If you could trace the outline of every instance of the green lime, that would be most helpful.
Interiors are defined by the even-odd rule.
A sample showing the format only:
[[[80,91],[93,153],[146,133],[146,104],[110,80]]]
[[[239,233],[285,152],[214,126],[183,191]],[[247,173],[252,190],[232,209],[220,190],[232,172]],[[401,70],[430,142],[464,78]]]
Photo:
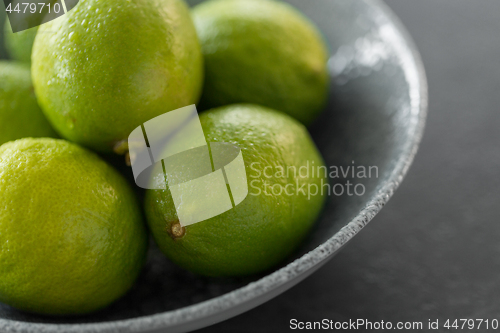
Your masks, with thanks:
[[[8,20],[6,20],[4,31],[4,35],[5,45],[8,53],[12,59],[27,63],[31,63],[31,54],[34,40],[38,30],[38,27],[36,27],[15,33],[13,33],[10,24]]]
[[[64,138],[103,152],[110,151],[130,134],[132,130],[146,121],[168,111],[196,103],[201,92],[203,77],[203,69],[201,49],[188,8],[182,0],[146,0],[142,1],[108,0],[81,0],[76,7],[65,15],[40,27],[33,47],[32,64],[32,73],[35,89],[41,106],[50,121]]]
[[[0,145],[6,142],[26,137],[57,137],[57,135],[43,114],[38,104],[33,88],[30,70],[28,65],[12,62],[4,61],[0,61]]]
[[[129,290],[141,270],[147,249],[147,234],[136,199],[128,184],[120,174],[93,153],[67,141],[52,139],[33,139],[29,138],[3,144],[0,148],[0,260],[0,301],[22,310],[35,313],[56,315],[83,314],[105,307]]]
[[[245,165],[248,188],[248,194],[244,200],[229,211],[204,221],[182,227],[179,222],[170,190],[148,190],[146,194],[145,209],[150,230],[163,253],[175,263],[195,273],[210,276],[241,276],[257,273],[270,268],[282,261],[298,246],[319,215],[327,194],[323,186],[328,186],[322,158],[304,126],[285,114],[259,106],[249,105],[233,105],[208,111],[199,116],[208,142],[227,142],[235,144],[241,148]],[[156,182],[165,180],[162,174],[155,177]]]
[[[206,107],[213,107],[236,103],[252,103],[266,106],[285,112],[307,125],[313,121],[323,109],[327,100],[329,76],[327,69],[328,51],[320,33],[313,23],[291,6],[283,2],[264,0],[212,0],[201,4],[194,8],[192,12],[205,60],[206,80],[201,104]]]

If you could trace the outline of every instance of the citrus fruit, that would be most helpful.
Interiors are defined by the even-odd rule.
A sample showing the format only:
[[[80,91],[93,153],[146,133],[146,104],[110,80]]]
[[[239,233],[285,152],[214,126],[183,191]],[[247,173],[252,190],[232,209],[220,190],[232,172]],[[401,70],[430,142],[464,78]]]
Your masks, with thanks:
[[[283,2],[264,0],[211,0],[196,6],[192,12],[205,60],[205,85],[202,98],[202,107],[213,107],[236,103],[255,103],[285,112],[307,125],[315,119],[324,107],[327,97],[329,77],[327,70],[328,51],[320,33],[313,23],[291,6]]]
[[[180,225],[170,190],[148,190],[145,199],[145,209],[150,230],[163,253],[175,263],[195,273],[210,276],[242,276],[257,273],[270,268],[284,259],[297,247],[317,218],[327,194],[322,188],[327,182],[325,172],[318,172],[318,168],[325,165],[322,158],[304,126],[292,118],[280,112],[254,105],[233,105],[207,111],[199,116],[208,142],[228,142],[240,147],[243,155],[249,192],[245,199],[232,209],[222,214],[197,223],[185,226]],[[155,176],[154,181],[164,182],[163,174]]]
[[[189,10],[182,0],[145,0],[141,1],[111,0],[82,0],[66,15],[40,26],[33,48],[32,61],[32,75],[35,88],[40,104],[49,120],[64,138],[103,152],[109,151],[128,136],[132,130],[146,121],[167,111],[193,104],[198,100],[203,82],[203,68],[201,51]]]
[[[30,69],[28,65],[5,61],[0,61],[0,145],[6,142],[26,137],[56,137],[57,135],[43,114],[39,106],[32,86]]]
[[[83,314],[105,307],[122,295],[132,286],[142,267],[147,248],[147,234],[136,199],[129,186],[120,174],[91,152],[67,141],[46,138],[36,139],[28,138],[4,144],[0,148],[0,261],[0,301],[22,310],[35,313],[56,315]]]
[[[15,60],[27,63],[31,63],[31,54],[34,40],[38,30],[38,27],[32,28],[15,33],[13,33],[10,24],[7,19],[4,28],[4,35],[5,45],[8,53],[11,58]]]

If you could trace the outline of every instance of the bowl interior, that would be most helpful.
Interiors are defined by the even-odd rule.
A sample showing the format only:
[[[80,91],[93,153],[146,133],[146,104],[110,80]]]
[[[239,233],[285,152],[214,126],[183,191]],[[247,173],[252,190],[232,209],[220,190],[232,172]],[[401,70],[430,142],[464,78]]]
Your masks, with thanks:
[[[113,331],[119,327],[128,331],[147,331],[152,328],[175,327],[177,331],[185,330],[197,314],[192,314],[194,305],[198,305],[198,317],[207,319],[198,323],[197,328],[214,322],[216,316],[232,308],[247,309],[241,304],[253,297],[265,299],[266,290],[241,298],[238,290],[254,291],[261,287],[268,276],[279,277],[273,288],[287,289],[298,276],[315,268],[309,267],[293,271],[289,268],[317,254],[317,260],[311,266],[317,266],[328,258],[356,233],[373,215],[360,219],[370,205],[379,202],[372,211],[376,213],[389,197],[406,172],[418,144],[424,123],[426,96],[425,80],[417,54],[400,25],[382,3],[376,1],[328,0],[305,1],[301,0],[288,0],[319,26],[332,51],[329,66],[332,78],[330,102],[323,116],[309,129],[332,174],[332,184],[339,184],[330,195],[324,212],[307,239],[296,253],[280,266],[262,275],[243,279],[213,279],[196,276],[176,267],[164,258],[152,242],[148,262],[135,287],[123,298],[108,308],[90,316],[71,318],[54,318],[25,314],[0,303],[0,332],[13,332],[32,328],[43,329],[47,332],[65,331],[97,331],[100,326],[105,331]],[[327,252],[317,247],[327,244],[336,238],[341,240]],[[218,302],[224,295],[233,295],[231,304]],[[361,221],[356,230],[345,232],[356,220]],[[64,328],[52,324],[82,324],[94,324],[77,326],[69,325]],[[3,29],[4,11],[0,16],[0,30]],[[350,188],[352,195],[347,194],[348,182],[352,184]],[[187,1],[192,5],[202,1]],[[365,175],[358,173],[364,169]]]

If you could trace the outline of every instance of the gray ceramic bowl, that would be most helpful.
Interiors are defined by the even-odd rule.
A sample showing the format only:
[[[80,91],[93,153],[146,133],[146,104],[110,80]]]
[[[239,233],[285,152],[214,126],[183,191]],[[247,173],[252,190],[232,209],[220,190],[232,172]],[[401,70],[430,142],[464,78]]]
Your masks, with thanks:
[[[148,263],[136,286],[130,293],[107,309],[91,316],[57,319],[26,314],[0,304],[0,333],[35,332],[184,332],[217,323],[264,303],[301,281],[327,262],[375,216],[392,195],[404,177],[414,157],[423,131],[426,114],[427,93],[425,75],[417,52],[407,33],[397,19],[383,3],[375,0],[289,0],[320,26],[331,47],[332,57],[329,64],[332,76],[331,101],[325,114],[310,130],[329,167],[353,165],[378,168],[378,178],[373,174],[371,179],[337,179],[338,182],[362,183],[366,191],[363,196],[331,195],[324,213],[299,251],[276,269],[254,278],[221,280],[198,277],[173,266],[158,251],[152,243]]]

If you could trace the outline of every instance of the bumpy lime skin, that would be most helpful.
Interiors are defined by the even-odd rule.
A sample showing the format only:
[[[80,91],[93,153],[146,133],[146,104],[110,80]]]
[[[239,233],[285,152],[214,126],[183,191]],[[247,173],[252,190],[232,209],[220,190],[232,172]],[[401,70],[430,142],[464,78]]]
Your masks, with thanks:
[[[81,0],[77,6],[65,15],[40,27],[34,44],[32,58],[32,75],[35,88],[41,107],[58,132],[65,138],[102,152],[110,152],[119,141],[126,139],[132,130],[146,121],[168,111],[198,102],[203,82],[203,63],[201,51],[189,10],[183,0],[147,0],[137,1],[115,0]]]
[[[251,103],[263,105],[286,113],[307,125],[311,124],[324,108],[327,100],[329,81],[329,76],[327,68],[328,52],[327,47],[319,31],[313,23],[293,7],[280,1],[258,0],[213,0],[200,4],[193,9],[193,19],[200,39],[205,60],[205,85],[201,103],[205,107],[209,108],[236,103]]]
[[[121,175],[92,152],[66,141],[45,139],[24,139],[4,144],[0,148],[0,301],[22,310],[35,313],[53,315],[72,315],[88,313],[107,306],[131,288],[143,265],[147,249],[147,231],[142,219],[139,207],[133,192]]]
[[[283,113],[258,106],[246,105],[234,105],[211,110],[201,115],[201,121],[208,142],[230,142],[236,144],[242,149],[250,192],[244,201],[231,210],[210,219],[185,227],[183,237],[175,237],[172,232],[172,226],[178,223],[176,212],[169,190],[148,190],[145,199],[145,208],[148,224],[159,247],[167,257],[180,266],[198,274],[210,276],[244,276],[261,272],[274,266],[286,258],[301,242],[319,215],[325,200],[327,193],[312,194],[308,200],[308,186],[321,188],[328,181],[323,173],[312,175],[312,164],[316,167],[324,165],[324,161],[303,125]],[[301,166],[306,167],[308,162],[310,167],[308,176],[303,169],[303,177],[290,171],[282,177],[267,177],[264,171],[273,176],[280,166],[284,168],[295,166],[298,171]],[[163,182],[163,175],[157,175],[154,181]],[[284,191],[280,194],[275,194],[287,186],[288,196]],[[303,185],[306,193],[300,192]]]
[[[0,145],[6,142],[15,140],[26,137],[57,137],[56,133],[45,117],[39,106],[36,98],[31,80],[31,75],[29,65],[6,61],[0,61]]]
[[[30,64],[31,62],[31,56],[33,44],[38,30],[38,27],[31,28],[20,32],[14,33],[12,31],[10,24],[8,20],[6,20],[4,31],[4,35],[5,45],[8,53],[11,58],[15,60]]]

